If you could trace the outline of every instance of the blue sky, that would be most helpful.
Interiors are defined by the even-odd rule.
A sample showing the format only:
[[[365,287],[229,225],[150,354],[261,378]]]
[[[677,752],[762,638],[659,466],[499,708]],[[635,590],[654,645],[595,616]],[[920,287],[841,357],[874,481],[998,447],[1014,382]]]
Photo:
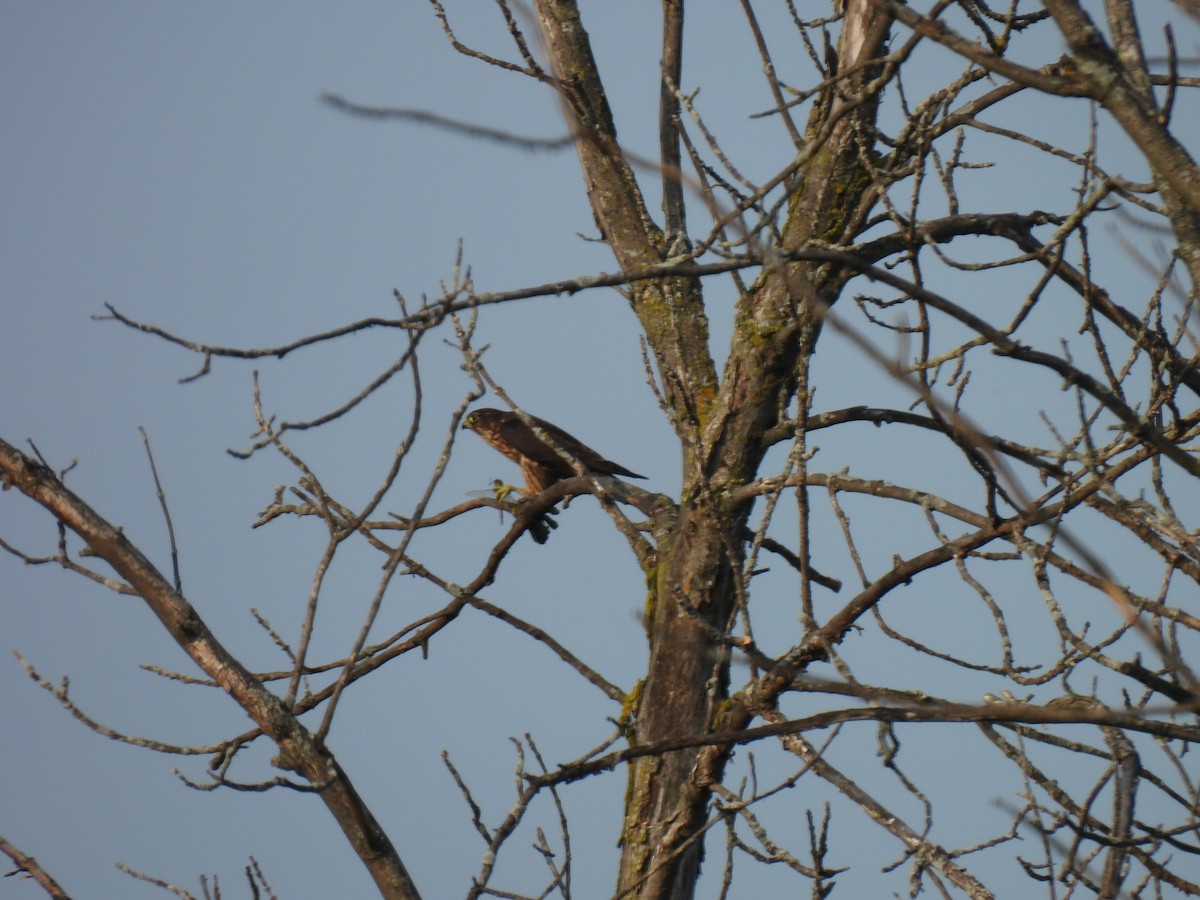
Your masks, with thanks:
[[[219,364],[198,383],[176,383],[200,367],[197,357],[94,317],[106,304],[194,339],[247,347],[272,345],[367,316],[395,316],[394,288],[415,307],[449,278],[460,239],[479,290],[500,290],[612,267],[604,248],[576,236],[594,231],[571,151],[538,154],[480,145],[437,130],[355,120],[319,102],[323,91],[370,103],[411,106],[542,136],[563,132],[554,101],[544,89],[457,56],[425,3],[358,5],[352,15],[325,5],[28,5],[7,8],[0,55],[5,175],[0,223],[0,282],[8,314],[0,335],[1,420],[8,440],[32,438],[56,467],[78,459],[69,484],[168,568],[167,542],[137,428],[146,427],[174,514],[185,592],[224,642],[260,669],[283,665],[247,610],[254,606],[294,640],[321,535],[293,523],[251,531],[275,484],[295,479],[279,458],[232,459],[224,449],[245,446],[253,429],[250,363]],[[162,896],[113,868],[118,861],[197,891],[199,874],[218,874],[227,891],[238,892],[247,855],[254,855],[281,896],[362,896],[371,883],[318,803],[305,796],[192,792],[170,773],[175,765],[202,779],[204,766],[106,741],[72,719],[6,655],[0,663],[0,708],[11,723],[0,742],[5,768],[0,832],[42,862],[68,889],[87,896]],[[543,649],[476,615],[439,642],[426,661],[400,661],[389,676],[349,697],[334,747],[381,815],[428,897],[461,894],[482,854],[462,800],[437,755],[449,749],[496,823],[511,803],[512,736],[533,731],[550,760],[566,760],[596,741],[597,692],[555,683],[521,657],[548,658]],[[187,661],[138,602],[90,587],[68,574],[4,560],[0,633],[52,682],[69,675],[73,697],[89,714],[117,729],[167,741],[205,743],[245,729],[245,716],[211,689],[178,687],[136,668],[142,662],[183,669]],[[617,293],[521,303],[484,316],[477,333],[492,373],[517,399],[669,488],[677,464],[643,378],[633,317]],[[519,546],[512,576],[490,596],[573,640],[594,639],[590,661],[626,684],[642,661],[640,576],[593,506],[580,502],[565,516],[591,526],[559,529],[554,549]],[[403,343],[395,333],[369,333],[335,346],[259,363],[265,400],[281,418],[307,418],[338,405],[387,367]],[[340,493],[360,502],[374,489],[406,427],[412,389],[399,382],[327,434],[295,441]],[[439,334],[428,340],[422,357],[428,437],[418,448],[423,468],[397,486],[384,508],[405,511],[419,492],[453,407],[471,386]],[[378,579],[379,559],[351,550],[333,571],[316,654],[345,652]],[[514,469],[468,434],[435,501],[448,505]],[[0,534],[28,553],[53,553],[54,527],[8,493],[0,505]],[[612,857],[620,795],[604,787],[588,805],[596,833],[576,853]],[[415,606],[443,602],[407,580],[394,588],[380,630],[408,621]],[[450,576],[466,580],[482,557],[454,545],[423,550]],[[493,5],[476,3],[455,9],[466,35],[503,28]],[[501,534],[495,513],[479,513],[459,530],[482,548]],[[562,732],[563,717],[587,703],[587,737]],[[37,888],[6,880],[3,896],[36,896]],[[579,607],[590,599],[613,610],[581,619]],[[268,772],[261,753],[246,778]],[[447,692],[436,708],[426,700],[433,689]],[[547,579],[562,590],[533,593]]]
[[[248,610],[259,609],[283,635],[296,636],[323,538],[314,523],[283,522],[251,531],[274,486],[296,480],[288,463],[267,453],[239,462],[224,451],[248,445],[254,427],[250,373],[258,368],[268,410],[285,420],[315,417],[355,394],[400,354],[404,336],[381,329],[278,360],[219,361],[204,379],[179,385],[201,362],[182,350],[95,317],[106,305],[192,339],[239,347],[268,347],[365,317],[396,315],[395,289],[414,307],[449,278],[460,240],[478,291],[504,290],[614,267],[593,226],[571,151],[536,153],[472,141],[437,129],[351,118],[319,102],[324,91],[369,104],[411,107],[543,138],[564,132],[554,98],[541,86],[455,54],[426,3],[320,4],[8,4],[0,31],[0,297],[0,434],[14,442],[31,438],[56,468],[78,460],[67,483],[167,568],[169,549],[137,427],[146,427],[175,520],[185,592],[223,642],[258,670],[284,664]],[[81,897],[162,897],[113,868],[117,861],[198,892],[199,874],[218,874],[228,896],[242,896],[241,868],[253,854],[281,897],[369,896],[374,888],[319,803],[304,795],[190,791],[171,773],[174,766],[201,780],[204,765],[110,742],[75,722],[6,655],[0,656],[1,831]],[[606,738],[617,710],[588,685],[564,677],[546,649],[478,614],[465,616],[431,646],[429,659],[403,658],[351,691],[334,729],[333,746],[429,898],[463,894],[484,850],[438,754],[449,750],[494,827],[512,803],[513,736],[533,734],[549,763],[572,759]],[[0,645],[19,651],[50,681],[70,676],[72,697],[93,717],[115,728],[166,741],[205,744],[246,729],[246,717],[214,690],[172,684],[137,668],[141,662],[182,669],[187,661],[138,601],[103,591],[68,573],[0,557]],[[678,483],[678,448],[644,381],[635,319],[617,292],[522,301],[482,314],[476,337],[491,373],[522,406],[561,425],[670,494]],[[594,503],[584,498],[567,510],[550,546],[521,541],[487,598],[544,627],[625,688],[644,665],[641,572]],[[789,153],[777,122],[744,117],[770,104],[748,36],[729,3],[693,4],[688,34],[706,115],[752,179],[777,171]],[[657,34],[653,5],[615,0],[589,22],[625,143],[648,157],[656,148]],[[336,425],[293,441],[336,493],[359,503],[376,487],[407,427],[412,388],[401,378]],[[435,333],[422,346],[425,428],[410,467],[383,506],[402,513],[417,499],[455,406],[471,387],[456,353]],[[378,555],[351,547],[337,560],[320,612],[316,657],[333,659],[349,646],[380,577]],[[622,772],[570,792],[577,869],[611,881],[624,778]],[[495,513],[481,512],[415,548],[447,578],[468,581],[501,531]],[[863,359],[851,361],[831,334],[829,357],[818,362],[820,407],[905,397]],[[516,470],[469,434],[458,445],[434,505],[448,505]],[[55,528],[12,492],[0,498],[0,535],[33,556],[54,552]],[[508,55],[504,25],[491,2],[448,3],[463,40]],[[377,633],[385,634],[445,601],[411,578],[390,589]],[[1069,189],[1053,171],[1021,185],[983,182],[989,205],[1032,209]],[[880,448],[871,437],[825,449],[828,469],[869,467]],[[526,831],[503,863],[501,884],[533,891]],[[715,354],[722,356],[734,297],[726,285],[710,289]],[[1028,113],[1048,136],[1077,127],[1083,115],[1046,102]],[[997,423],[1064,402],[1048,391],[1037,405],[989,408]],[[269,777],[266,751],[256,752],[240,778]],[[35,886],[6,880],[0,898],[39,896]],[[940,762],[950,789],[970,768],[955,760]],[[556,813],[545,805],[531,823],[555,829]]]

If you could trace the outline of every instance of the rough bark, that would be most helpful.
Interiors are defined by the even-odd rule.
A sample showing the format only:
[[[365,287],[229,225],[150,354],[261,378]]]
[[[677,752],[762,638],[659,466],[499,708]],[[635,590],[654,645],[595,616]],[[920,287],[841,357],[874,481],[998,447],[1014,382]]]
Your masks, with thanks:
[[[657,362],[664,392],[683,447],[684,480],[678,517],[670,530],[658,535],[658,553],[648,570],[650,663],[628,733],[633,744],[719,729],[728,690],[728,651],[722,640],[734,611],[742,561],[740,535],[751,504],[732,500],[732,489],[754,477],[764,451],[763,435],[783,414],[801,355],[811,351],[824,305],[832,303],[851,272],[796,262],[769,269],[740,302],[733,348],[719,384],[708,348],[708,330],[699,280],[679,277],[637,283],[630,296]],[[815,237],[833,244],[853,233],[870,181],[862,167],[875,108],[871,83],[876,67],[859,65],[879,56],[891,21],[887,13],[864,0],[848,3],[838,49],[845,77],[812,114],[783,233],[783,251],[799,249]],[[666,257],[668,237],[652,222],[632,171],[620,148],[594,60],[575,3],[543,0],[537,8],[561,93],[578,129],[577,147],[590,202],[599,228],[624,270],[643,267]],[[695,893],[711,784],[721,778],[729,748],[714,752],[691,749],[640,759],[631,766],[623,831],[619,894],[648,898],[689,898]],[[668,77],[676,78],[682,3],[668,3],[663,58]],[[667,214],[674,224],[682,220],[683,192],[667,190]],[[671,92],[664,90],[660,121],[671,122]],[[664,179],[678,155],[665,151]]]

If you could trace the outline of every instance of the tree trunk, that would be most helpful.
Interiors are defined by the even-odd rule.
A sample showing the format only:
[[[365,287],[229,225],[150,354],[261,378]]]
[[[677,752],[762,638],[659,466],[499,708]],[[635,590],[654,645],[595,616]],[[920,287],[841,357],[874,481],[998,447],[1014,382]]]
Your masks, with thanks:
[[[802,356],[812,351],[824,306],[832,303],[852,272],[829,271],[810,264],[786,263],[768,269],[740,302],[734,341],[716,396],[706,404],[705,385],[679,378],[685,406],[672,409],[678,421],[697,423],[692,453],[686,453],[679,515],[672,533],[660,538],[658,564],[652,578],[649,613],[650,663],[631,728],[630,741],[641,746],[668,738],[723,730],[728,689],[729,645],[722,640],[734,615],[743,560],[742,534],[751,506],[730,502],[731,490],[755,476],[763,454],[762,434],[778,422],[795,387],[795,373]],[[810,118],[780,251],[782,256],[816,238],[833,243],[854,235],[873,184],[861,160],[873,145],[872,128],[876,106],[870,83],[878,67],[857,65],[880,55],[891,19],[866,0],[850,0],[839,41],[838,56],[849,75],[818,103]],[[729,747],[715,752],[695,748],[640,758],[631,764],[622,837],[623,854],[618,886],[620,896],[681,899],[693,897],[703,854],[703,840],[712,784],[722,779]],[[657,330],[642,316],[652,340]]]

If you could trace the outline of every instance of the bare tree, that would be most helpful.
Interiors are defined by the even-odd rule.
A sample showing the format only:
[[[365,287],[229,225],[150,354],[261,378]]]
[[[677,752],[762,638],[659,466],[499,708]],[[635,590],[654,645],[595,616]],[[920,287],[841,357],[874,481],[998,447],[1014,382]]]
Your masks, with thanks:
[[[369,108],[336,96],[330,104],[351,114],[436,124],[491,141],[575,148],[595,223],[619,270],[496,293],[479,292],[461,267],[437,297],[394,318],[365,320],[285,346],[245,350],[196,343],[110,308],[108,317],[186,347],[204,358],[266,358],[381,326],[407,334],[407,349],[356,397],[311,421],[278,423],[256,397],[259,438],[245,453],[275,450],[296,467],[296,485],[278,492],[259,524],[290,516],[320,520],[328,534],[296,645],[277,639],[289,662],[281,672],[253,673],[227,653],[170,579],[46,465],[0,442],[4,481],[38,502],[120,576],[102,576],[62,542],[54,560],[115,590],[140,596],[204,673],[252,716],[254,729],[204,747],[157,750],[211,754],[215,781],[234,788],[240,751],[265,737],[277,746],[275,787],[317,792],[387,898],[418,896],[402,858],[326,744],[344,692],[388,662],[423,649],[471,607],[539,640],[608,698],[616,730],[597,749],[567,765],[547,765],[532,736],[517,742],[520,797],[499,826],[488,828],[468,782],[446,758],[488,849],[468,895],[515,896],[493,882],[497,857],[536,801],[559,810],[561,859],[538,831],[549,874],[541,895],[573,893],[569,835],[561,797],[573,783],[623,769],[625,802],[616,896],[681,899],[696,895],[703,861],[715,895],[732,897],[754,863],[786,868],[818,898],[830,894],[846,869],[906,870],[907,890],[980,898],[1001,895],[1023,873],[1022,896],[1200,894],[1200,789],[1187,752],[1200,737],[1192,656],[1197,645],[1199,356],[1191,317],[1200,275],[1200,169],[1189,152],[1197,109],[1171,27],[1146,41],[1129,0],[1107,0],[1099,23],[1075,0],[997,7],[978,1],[835,0],[821,19],[788,2],[789,23],[741,4],[760,57],[722,63],[763,69],[775,104],[766,111],[790,161],[764,179],[726,150],[687,71],[683,0],[663,0],[658,159],[642,159],[623,147],[580,5],[568,0],[534,0],[532,11],[498,0],[513,48],[503,59],[458,41],[452,5],[432,2],[448,38],[463,55],[540,82],[560,100],[569,136],[544,142],[415,110]],[[597,288],[620,289],[640,323],[653,390],[681,447],[682,481],[668,497],[595,472],[493,381],[474,338],[477,313],[488,306]],[[514,543],[533,527],[545,538],[555,504],[579,494],[595,495],[645,576],[648,665],[638,684],[616,685],[548,633],[486,599]],[[489,387],[567,466],[546,489],[431,508],[467,408]],[[289,446],[289,433],[335,420],[400,372],[414,376],[409,433],[368,501],[354,506],[327,490],[321,471]],[[450,415],[441,456],[408,515],[382,514],[424,419],[417,350],[427,334],[452,337],[476,386]],[[357,639],[342,659],[314,660],[310,651],[324,571],[350,541],[377,549],[385,571]],[[487,507],[517,514],[467,584],[456,584],[413,552],[414,537]],[[414,575],[444,591],[444,603],[381,640],[376,616],[396,575]],[[707,298],[733,287],[732,338],[719,364],[708,324],[724,310]],[[1042,103],[1082,112],[1083,129],[1065,140],[1034,115]],[[857,837],[866,824],[900,842],[900,859],[879,858]],[[936,774],[952,759],[988,776],[949,789]],[[1032,177],[1058,186],[1038,208],[1012,205]],[[781,810],[806,824],[803,841],[771,825]],[[662,194],[661,217],[651,212],[648,192]],[[1178,25],[1196,32],[1181,2]]]

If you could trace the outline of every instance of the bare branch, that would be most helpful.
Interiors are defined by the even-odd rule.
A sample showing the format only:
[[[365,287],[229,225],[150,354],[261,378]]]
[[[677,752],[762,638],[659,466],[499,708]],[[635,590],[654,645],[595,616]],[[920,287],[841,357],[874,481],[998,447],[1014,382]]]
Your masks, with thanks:
[[[69,894],[61,888],[58,884],[37,862],[33,857],[24,853],[0,835],[0,850],[12,860],[16,867],[13,871],[5,873],[6,878],[17,874],[24,878],[31,878],[45,891],[47,895],[55,900],[70,900]]]

